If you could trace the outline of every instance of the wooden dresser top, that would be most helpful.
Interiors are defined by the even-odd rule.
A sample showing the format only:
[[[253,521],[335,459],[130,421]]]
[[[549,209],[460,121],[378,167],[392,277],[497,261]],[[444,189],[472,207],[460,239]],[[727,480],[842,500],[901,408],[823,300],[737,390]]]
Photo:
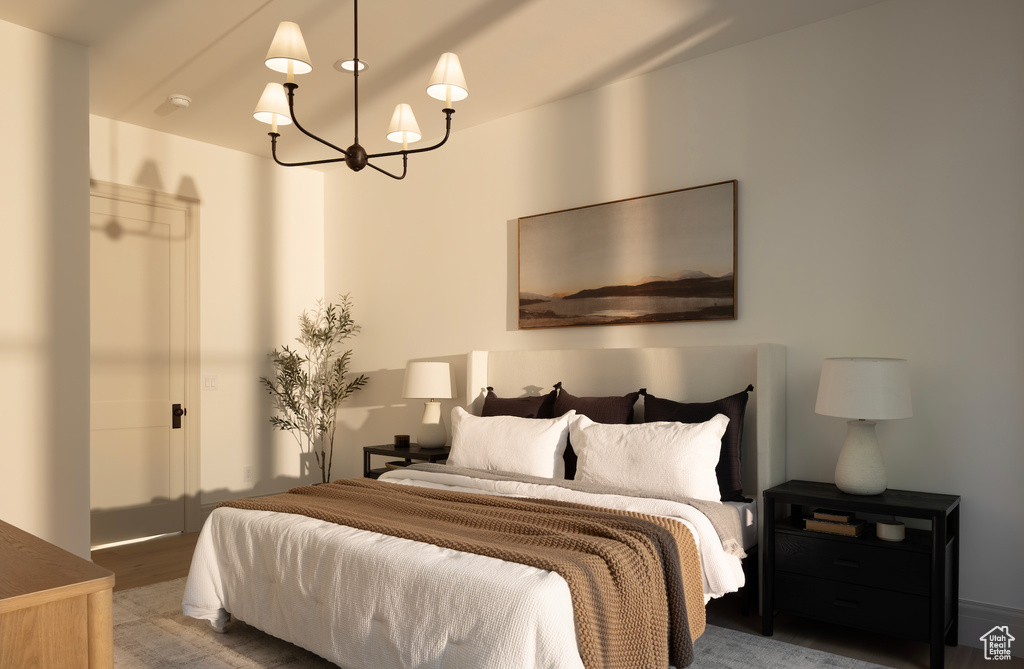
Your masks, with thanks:
[[[78,595],[85,595],[112,588],[114,583],[113,573],[0,520],[0,614],[6,612]]]

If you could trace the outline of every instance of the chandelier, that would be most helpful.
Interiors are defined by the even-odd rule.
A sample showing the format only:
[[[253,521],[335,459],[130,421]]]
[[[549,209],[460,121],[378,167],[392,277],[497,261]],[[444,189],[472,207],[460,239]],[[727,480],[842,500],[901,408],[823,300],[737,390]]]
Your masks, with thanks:
[[[429,81],[426,91],[429,96],[445,102],[446,129],[444,137],[435,145],[423,148],[409,149],[408,144],[421,140],[421,133],[410,105],[402,103],[396,106],[387,134],[387,139],[402,145],[402,150],[369,154],[359,143],[359,94],[358,87],[360,71],[366,69],[366,64],[358,59],[358,0],[354,0],[354,54],[352,59],[337,63],[341,68],[352,72],[354,83],[354,141],[350,147],[343,149],[317,136],[303,127],[295,117],[295,93],[298,87],[294,80],[295,76],[312,71],[311,61],[298,24],[288,21],[280,22],[265,61],[268,69],[287,74],[286,84],[268,83],[253,113],[257,120],[271,125],[270,138],[273,159],[277,164],[288,167],[318,165],[344,161],[353,172],[369,167],[395,179],[402,179],[406,176],[408,155],[435,150],[445,144],[450,134],[454,102],[468,98],[468,90],[458,57],[452,53],[446,53],[441,56]],[[341,153],[341,157],[301,162],[282,162],[277,155],[278,127],[290,123],[307,136]],[[370,162],[376,159],[401,155],[403,165],[401,175],[394,174]]]

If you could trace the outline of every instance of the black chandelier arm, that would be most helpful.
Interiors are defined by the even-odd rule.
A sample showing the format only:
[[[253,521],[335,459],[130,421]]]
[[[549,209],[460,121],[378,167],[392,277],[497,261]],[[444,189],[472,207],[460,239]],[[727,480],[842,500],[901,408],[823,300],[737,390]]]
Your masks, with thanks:
[[[407,171],[407,155],[403,153],[403,167],[402,174],[399,176],[385,170],[367,161],[366,166],[370,167],[385,175],[397,180],[401,180],[405,178]]]
[[[348,151],[337,146],[317,136],[303,128],[298,121],[295,115],[294,108],[294,92],[298,85],[294,83],[285,83],[284,86],[287,90],[289,109],[292,121],[296,128],[309,137],[341,153],[347,158],[349,154]],[[319,162],[337,162],[337,160],[328,160],[326,161],[316,161]],[[316,162],[305,164],[318,164]]]
[[[370,159],[400,155],[406,156],[410,154],[427,152],[437,149],[446,143],[450,136],[451,124],[451,116],[455,110],[447,108],[442,110],[446,117],[446,132],[443,138],[436,144],[432,146],[423,148],[402,150],[390,152],[386,152],[369,155],[366,157]]]
[[[441,111],[446,114],[446,132],[444,137],[436,144],[432,146],[423,148],[414,149],[406,151],[407,154],[421,153],[434,150],[445,144],[449,138],[451,129],[451,117],[455,110],[450,108],[446,108]]]
[[[305,166],[343,162],[347,159],[345,157],[332,159],[326,159],[311,161],[289,163],[281,161],[276,154],[277,139],[281,134],[272,132],[267,134],[271,137],[272,145],[272,156],[274,161],[280,166],[291,167]]]
[[[362,162],[364,166],[368,166],[385,175],[397,180],[403,180],[407,174],[408,160],[408,155],[415,153],[422,153],[434,150],[444,145],[450,137],[451,127],[451,119],[454,109],[446,108],[442,110],[446,117],[446,131],[444,137],[437,143],[429,147],[410,149],[366,155]],[[275,132],[267,133],[271,136],[273,160],[279,165],[287,167],[293,167],[319,165],[350,161],[351,153],[321,138],[306,130],[296,119],[294,109],[294,93],[298,85],[290,82],[283,85],[287,90],[289,109],[292,121],[296,128],[305,135],[341,153],[342,157],[338,158],[289,163],[280,160],[276,155],[277,141],[280,134]],[[395,156],[402,155],[403,163],[403,169],[401,175],[394,174],[369,162],[370,159]],[[357,139],[354,148],[359,144]]]

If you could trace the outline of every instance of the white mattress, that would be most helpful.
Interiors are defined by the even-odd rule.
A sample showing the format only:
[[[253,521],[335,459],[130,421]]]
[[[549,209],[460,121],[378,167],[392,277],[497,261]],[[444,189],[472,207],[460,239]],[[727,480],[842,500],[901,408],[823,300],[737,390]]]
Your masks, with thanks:
[[[212,621],[223,620],[225,610],[247,623],[305,648],[348,669],[378,669],[382,667],[450,667],[454,669],[582,668],[577,647],[570,594],[564,578],[552,572],[288,514],[220,508],[211,514],[199,538],[186,587],[183,610],[186,615]],[[738,589],[744,582],[739,559],[725,554],[709,520],[691,507],[667,501],[602,495],[602,505],[676,517],[690,526],[701,550],[706,598]],[[397,483],[482,491],[509,483],[402,470],[381,477]],[[569,499],[557,487],[516,484],[496,493]],[[567,491],[572,501],[594,504],[597,500],[575,497],[586,494]]]

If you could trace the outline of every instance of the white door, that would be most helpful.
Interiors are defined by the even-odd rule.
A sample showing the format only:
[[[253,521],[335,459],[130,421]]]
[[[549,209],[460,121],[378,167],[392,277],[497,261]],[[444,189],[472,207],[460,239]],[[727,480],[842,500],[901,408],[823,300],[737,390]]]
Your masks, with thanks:
[[[101,195],[94,189],[90,207],[91,255],[91,483],[92,545],[185,530],[187,423],[186,384],[188,372],[188,257],[188,211]],[[175,420],[174,409],[184,414]]]

